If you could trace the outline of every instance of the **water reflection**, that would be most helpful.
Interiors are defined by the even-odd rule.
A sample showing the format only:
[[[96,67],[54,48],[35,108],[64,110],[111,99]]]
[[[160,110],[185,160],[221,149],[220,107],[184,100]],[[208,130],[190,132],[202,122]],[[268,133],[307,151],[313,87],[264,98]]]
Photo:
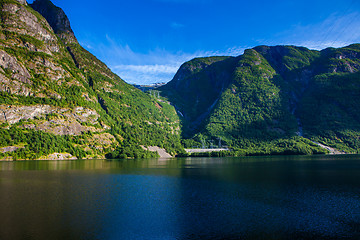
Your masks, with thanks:
[[[143,159],[142,159],[131,159],[127,160],[88,160],[66,161],[29,161],[7,162],[0,162],[0,168],[2,171],[19,170],[102,170],[119,169],[142,168],[150,168],[173,167],[178,167],[180,162],[176,160]]]
[[[41,161],[0,163],[0,239],[6,239],[251,239],[355,239],[360,236],[360,181],[358,177],[360,173],[360,164],[357,156],[307,156],[303,157],[208,158],[173,159],[165,161],[156,159],[140,160],[131,160]]]
[[[245,157],[229,158],[226,157],[222,158],[193,158],[169,159],[165,160],[159,159],[139,159],[117,160],[100,160],[96,159],[92,160],[52,161],[28,161],[6,162],[0,162],[0,170],[4,171],[21,170],[99,170],[122,169],[147,168],[209,168],[218,167],[222,168],[241,163],[260,163],[279,162],[277,161],[285,162],[287,161],[292,163],[296,162],[300,164],[310,161],[319,161],[323,160],[327,161],[332,160],[360,159],[358,155],[349,155],[335,156],[337,155],[329,156],[322,155],[314,156],[285,156],[281,157],[277,156]]]

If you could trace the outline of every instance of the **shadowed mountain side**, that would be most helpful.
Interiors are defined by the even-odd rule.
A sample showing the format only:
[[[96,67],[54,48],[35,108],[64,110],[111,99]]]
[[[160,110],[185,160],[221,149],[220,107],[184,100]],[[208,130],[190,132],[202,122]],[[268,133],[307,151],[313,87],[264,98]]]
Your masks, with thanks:
[[[171,82],[162,87],[158,88],[166,97],[168,97],[185,120],[183,123],[183,130],[185,137],[198,131],[201,125],[216,105],[221,94],[227,88],[231,81],[237,58],[229,57],[213,57],[209,58],[198,58],[183,64],[178,71]]]
[[[159,89],[174,105],[181,114],[183,123],[183,136],[190,139],[183,141],[185,146],[206,141],[210,142],[220,139],[232,147],[253,153],[267,153],[285,151],[290,148],[301,153],[318,152],[312,141],[319,142],[345,152],[357,152],[360,147],[358,137],[360,133],[359,129],[360,85],[359,73],[360,65],[360,45],[354,44],[347,47],[337,49],[331,48],[320,51],[310,50],[304,47],[286,46],[261,46],[246,50],[243,55],[235,58],[218,57],[200,58],[192,60],[182,65],[172,81]]]

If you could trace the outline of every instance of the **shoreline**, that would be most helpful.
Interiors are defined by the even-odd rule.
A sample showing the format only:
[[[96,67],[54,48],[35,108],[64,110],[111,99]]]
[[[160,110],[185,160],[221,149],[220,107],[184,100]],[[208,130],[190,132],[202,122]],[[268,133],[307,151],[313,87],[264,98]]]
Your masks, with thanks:
[[[321,156],[319,155],[328,156],[339,156],[344,155],[342,156],[356,155],[360,155],[360,154],[356,153],[330,153],[328,154],[313,154],[309,155],[293,154],[285,155],[287,154],[273,154],[253,155],[233,156],[222,156],[225,157],[259,157],[278,156]],[[32,159],[34,160],[26,159],[22,159],[12,160],[0,159],[0,163],[3,162],[17,162],[36,161],[73,161],[94,160],[110,160],[108,161],[115,160],[128,160],[126,159],[117,159],[97,158],[85,158],[81,159]],[[162,157],[156,158],[156,159],[161,160],[165,160],[169,159],[198,157],[209,158],[218,158],[220,157],[212,156],[190,156],[192,155],[184,157],[182,156],[175,157],[173,156],[168,158]],[[155,158],[141,158],[144,159],[153,159]],[[133,158],[128,158],[131,159],[135,159]],[[208,152],[203,152],[206,153]]]
[[[197,149],[196,148],[194,149],[186,149],[184,150],[188,153],[198,153],[213,152],[227,151],[231,151],[230,150],[229,148],[217,148],[203,149],[199,149],[201,148]]]

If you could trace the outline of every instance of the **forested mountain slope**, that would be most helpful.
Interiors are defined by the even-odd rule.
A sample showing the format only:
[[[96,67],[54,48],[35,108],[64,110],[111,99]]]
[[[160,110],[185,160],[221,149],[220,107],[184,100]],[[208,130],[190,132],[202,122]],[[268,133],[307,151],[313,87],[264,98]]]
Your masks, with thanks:
[[[146,94],[126,83],[97,58],[80,46],[70,26],[70,22],[63,11],[48,0],[37,0],[29,6],[24,0],[0,0],[0,125],[0,158],[17,159],[66,158],[121,157],[143,157],[156,156],[156,154],[144,151],[142,146],[157,146],[166,148],[170,153],[175,154],[181,150],[179,120],[174,108],[167,103]]]
[[[360,148],[359,141],[360,131],[359,127],[360,87],[359,71],[360,67],[360,45],[355,44],[347,47],[338,49],[330,48],[320,51],[314,51],[303,47],[287,46],[261,46],[246,50],[243,55],[236,57],[214,57],[194,59],[182,65],[171,82],[161,88],[162,95],[167,96],[181,114],[184,128],[183,136],[190,140],[184,141],[187,146],[193,145],[197,142],[218,142],[218,139],[246,154],[318,153],[323,152],[314,142],[319,142],[346,152],[357,152]]]
[[[80,46],[70,26],[70,22],[63,11],[48,0],[37,0],[29,6],[24,0],[0,0],[0,159],[53,159],[119,157],[149,157],[157,155],[143,150],[150,145],[164,148],[173,155],[182,152],[180,133],[184,139],[183,144],[187,147],[202,144],[208,145],[220,141],[243,154],[296,154],[325,152],[315,141],[348,153],[358,152],[360,148],[360,81],[359,77],[360,61],[360,45],[355,44],[342,48],[330,48],[318,51],[292,46],[261,46],[246,50],[243,55],[236,57],[218,57],[198,58],[183,64],[172,81],[159,89],[175,107],[162,99],[146,94],[126,83],[97,58]]]

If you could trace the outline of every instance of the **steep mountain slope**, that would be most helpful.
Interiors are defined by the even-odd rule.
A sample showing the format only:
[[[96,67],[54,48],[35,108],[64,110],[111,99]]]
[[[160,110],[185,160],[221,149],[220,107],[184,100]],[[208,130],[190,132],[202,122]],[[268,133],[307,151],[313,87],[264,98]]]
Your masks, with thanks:
[[[184,135],[201,142],[221,139],[229,145],[249,154],[312,153],[324,152],[312,141],[319,142],[349,152],[356,152],[359,148],[357,136],[360,134],[358,126],[360,122],[358,117],[359,99],[359,85],[358,70],[360,66],[358,53],[360,45],[352,45],[346,48],[336,49],[326,49],[322,51],[312,51],[302,47],[286,46],[277,46],[273,47],[261,46],[246,50],[243,55],[235,58],[212,58],[195,59],[186,63],[181,67],[172,81],[160,89],[183,115]],[[191,141],[185,141],[185,145],[195,143]]]
[[[141,146],[156,146],[163,147],[173,154],[181,150],[179,135],[179,120],[173,107],[163,101],[155,99],[126,83],[116,75],[103,63],[79,45],[71,28],[70,23],[64,12],[47,0],[36,0],[30,7],[24,0],[0,0],[0,14],[1,18],[0,37],[0,157],[28,159],[47,158],[54,156],[61,156],[82,158],[99,157],[134,157],[157,156],[144,150]]]
[[[182,65],[172,81],[159,89],[166,93],[185,120],[183,124],[184,133],[187,135],[196,132],[203,121],[208,115],[217,102],[222,91],[227,88],[231,80],[231,75],[237,59],[232,57],[214,57],[210,58],[198,58],[186,63]]]
[[[312,79],[300,102],[298,111],[297,112],[303,126],[305,136],[327,145],[346,152],[358,152],[360,149],[360,143],[359,139],[360,133],[360,56],[360,44],[354,44],[347,47],[336,49],[326,49],[321,52],[321,56],[316,62],[314,68],[315,75]]]

